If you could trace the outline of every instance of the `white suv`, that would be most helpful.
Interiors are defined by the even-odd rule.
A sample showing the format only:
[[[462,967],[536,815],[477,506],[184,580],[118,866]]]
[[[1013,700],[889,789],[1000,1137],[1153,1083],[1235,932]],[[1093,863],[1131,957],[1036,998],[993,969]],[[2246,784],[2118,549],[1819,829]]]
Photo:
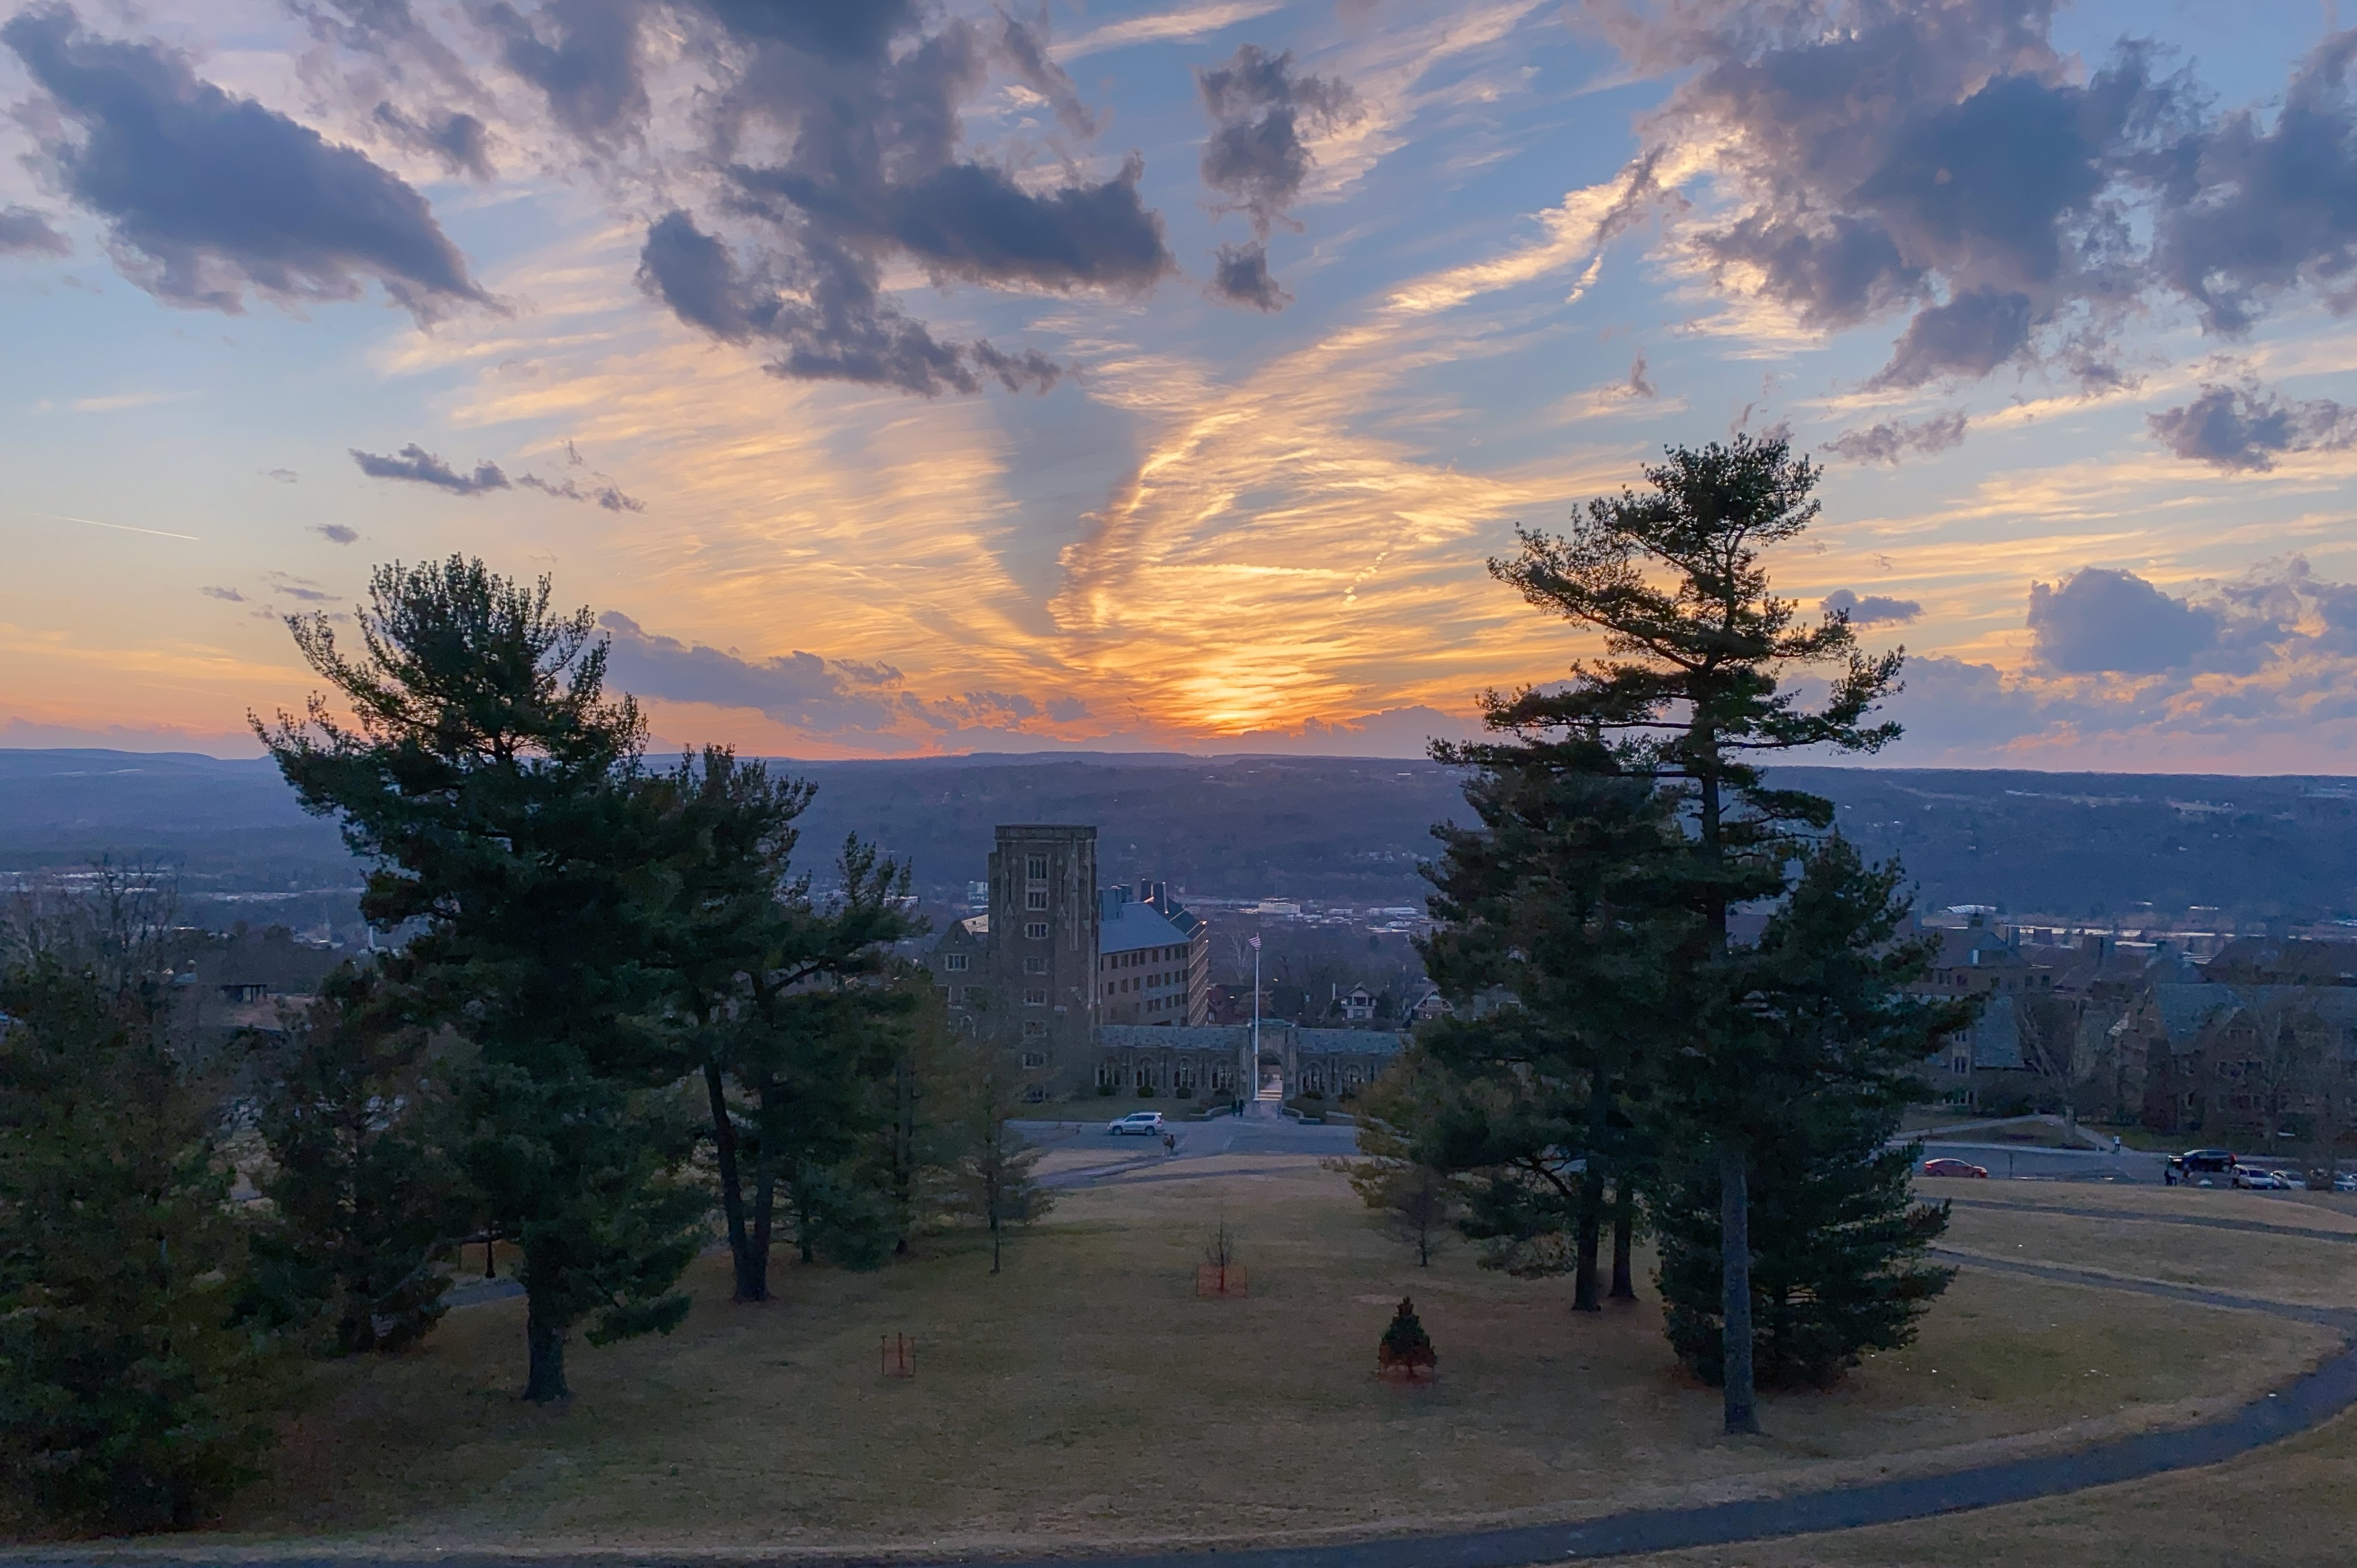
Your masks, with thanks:
[[[1159,1135],[1163,1131],[1164,1114],[1157,1111],[1135,1112],[1114,1120],[1108,1124],[1107,1131],[1110,1135],[1139,1134],[1151,1136]]]

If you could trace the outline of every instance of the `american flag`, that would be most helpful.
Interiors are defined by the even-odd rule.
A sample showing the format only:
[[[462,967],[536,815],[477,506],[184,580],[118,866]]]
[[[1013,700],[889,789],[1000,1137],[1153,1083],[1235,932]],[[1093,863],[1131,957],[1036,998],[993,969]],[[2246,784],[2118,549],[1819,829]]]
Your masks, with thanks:
[[[1248,945],[1251,949],[1256,950],[1260,950],[1262,946],[1262,938],[1256,934],[1249,938]]]

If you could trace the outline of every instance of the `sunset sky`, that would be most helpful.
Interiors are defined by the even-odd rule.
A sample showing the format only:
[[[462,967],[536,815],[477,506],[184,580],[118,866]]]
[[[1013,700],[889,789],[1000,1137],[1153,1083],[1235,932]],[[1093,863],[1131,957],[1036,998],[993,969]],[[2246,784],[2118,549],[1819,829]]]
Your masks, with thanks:
[[[351,607],[373,564],[468,552],[598,610],[658,739],[806,757],[1061,747],[1408,754],[1468,726],[1480,690],[1553,678],[1587,645],[1490,580],[1484,559],[1627,482],[1664,446],[1781,429],[1825,465],[1824,523],[1775,564],[1780,590],[1910,652],[1900,765],[2347,773],[2357,759],[2357,39],[2325,4],[2000,0],[182,0],[0,4],[0,743],[254,752],[243,723],[310,690],[282,618]]]

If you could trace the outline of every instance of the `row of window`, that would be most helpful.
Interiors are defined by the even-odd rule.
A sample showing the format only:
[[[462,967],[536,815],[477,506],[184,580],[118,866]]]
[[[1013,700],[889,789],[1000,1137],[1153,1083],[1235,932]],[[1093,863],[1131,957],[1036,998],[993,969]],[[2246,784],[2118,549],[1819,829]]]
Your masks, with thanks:
[[[1152,975],[1105,982],[1103,995],[1109,996],[1158,986],[1177,984],[1180,977],[1175,973],[1157,973]]]
[[[1172,946],[1141,949],[1102,955],[1100,969],[1104,971],[1138,966],[1147,962],[1167,961],[1182,958],[1185,952],[1184,947]]]
[[[1162,1063],[1149,1059],[1142,1059],[1127,1066],[1114,1062],[1100,1062],[1096,1071],[1096,1083],[1101,1088],[1135,1087],[1158,1090],[1163,1081]],[[1232,1063],[1213,1063],[1206,1072],[1199,1064],[1182,1061],[1172,1066],[1168,1076],[1171,1089],[1192,1090],[1207,1086],[1214,1091],[1231,1090],[1236,1079],[1236,1069]]]

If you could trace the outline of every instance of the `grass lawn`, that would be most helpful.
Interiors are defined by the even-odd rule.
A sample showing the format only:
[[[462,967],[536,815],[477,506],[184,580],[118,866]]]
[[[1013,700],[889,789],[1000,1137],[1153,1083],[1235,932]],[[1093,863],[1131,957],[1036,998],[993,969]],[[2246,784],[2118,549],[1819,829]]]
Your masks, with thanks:
[[[1614,1560],[1619,1568],[2149,1568],[2158,1563],[2232,1563],[2279,1568],[2347,1568],[2357,1536],[2357,1417],[2345,1416],[2316,1432],[2224,1465],[2049,1499],[1902,1524],[1787,1540]]]
[[[725,1258],[696,1265],[694,1312],[673,1337],[573,1350],[571,1407],[545,1412],[521,1405],[522,1303],[512,1299],[457,1311],[411,1357],[323,1367],[265,1481],[243,1495],[215,1533],[157,1542],[172,1554],[473,1548],[931,1552],[1243,1540],[1548,1518],[1790,1489],[2059,1447],[2129,1427],[2181,1423],[2235,1403],[2325,1354],[2332,1337],[2298,1324],[1990,1273],[1963,1274],[1910,1350],[1872,1359],[1834,1393],[1771,1395],[1762,1440],[1719,1437],[1717,1396],[1680,1376],[1650,1303],[1585,1319],[1569,1314],[1567,1282],[1521,1282],[1480,1270],[1461,1247],[1421,1272],[1315,1160],[1260,1155],[1180,1163],[1203,1178],[1114,1184],[1064,1195],[1051,1220],[1012,1241],[1001,1276],[971,1232],[935,1238],[917,1259],[866,1275],[779,1263],[779,1302],[755,1308],[729,1305]],[[1402,1389],[1372,1375],[1374,1343],[1400,1294],[1411,1292],[1441,1357],[1437,1382]],[[2065,1219],[1957,1213],[1976,1250],[2065,1263],[2086,1255]],[[1250,1299],[1206,1302],[1192,1294],[1193,1265],[1223,1209],[1250,1271]],[[2179,1227],[2122,1227],[2120,1270],[2158,1277],[2190,1233]],[[877,1337],[893,1332],[916,1338],[918,1376],[906,1381],[878,1375]]]

